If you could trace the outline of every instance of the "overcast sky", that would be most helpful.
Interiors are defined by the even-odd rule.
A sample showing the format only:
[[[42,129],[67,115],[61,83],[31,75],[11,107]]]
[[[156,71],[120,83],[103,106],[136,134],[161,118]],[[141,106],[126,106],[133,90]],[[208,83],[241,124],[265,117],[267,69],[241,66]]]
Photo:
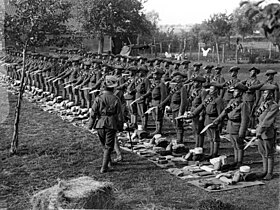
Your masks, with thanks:
[[[144,5],[146,11],[154,10],[159,13],[160,19],[159,24],[187,24],[200,23],[204,20],[209,18],[213,14],[221,12],[223,13],[225,12],[229,14],[233,12],[233,10],[239,7],[240,0],[148,0]]]

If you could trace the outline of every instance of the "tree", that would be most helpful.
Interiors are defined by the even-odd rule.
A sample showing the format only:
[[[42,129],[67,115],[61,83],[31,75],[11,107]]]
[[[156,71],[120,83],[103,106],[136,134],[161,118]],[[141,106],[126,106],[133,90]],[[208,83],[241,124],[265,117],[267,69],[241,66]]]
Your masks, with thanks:
[[[29,47],[45,45],[46,35],[51,34],[59,34],[65,32],[66,28],[65,24],[70,16],[71,3],[62,3],[55,0],[11,0],[5,2],[6,14],[5,12],[4,31],[5,39],[10,41],[20,50],[22,50],[23,59],[23,63],[20,89],[15,113],[15,117],[13,138],[11,144],[10,153],[14,155],[17,151],[18,143],[18,130],[22,97],[24,90],[25,64],[26,52]]]
[[[278,0],[279,2],[279,3],[269,3],[269,1],[262,0],[257,2],[244,1],[240,3],[240,7],[246,7],[246,11],[245,15],[250,19],[254,19],[259,27],[263,32],[266,37],[276,45],[279,47],[280,45],[280,5],[280,0]]]
[[[146,19],[146,15],[142,12],[143,6],[142,1],[132,0],[79,0],[77,6],[78,10],[77,17],[81,22],[86,33],[92,36],[97,36],[99,43],[99,53],[103,52],[103,46],[104,36],[107,35],[112,37],[117,36],[128,37],[131,35],[146,34],[150,34],[152,27],[152,23]]]
[[[255,27],[254,21],[253,20],[248,18],[245,14],[248,8],[248,7],[243,6],[245,7],[235,9],[232,15],[233,19],[232,21],[234,30],[235,30],[235,33],[241,35],[242,37],[242,41],[244,41],[244,37],[247,35],[252,35]]]
[[[231,16],[224,13],[219,13],[217,14],[211,15],[209,19],[205,21],[210,31],[213,33],[216,45],[216,47],[218,63],[220,63],[219,52],[219,47],[218,49],[219,43],[219,38],[222,37],[229,36],[230,33],[232,28],[231,20]]]

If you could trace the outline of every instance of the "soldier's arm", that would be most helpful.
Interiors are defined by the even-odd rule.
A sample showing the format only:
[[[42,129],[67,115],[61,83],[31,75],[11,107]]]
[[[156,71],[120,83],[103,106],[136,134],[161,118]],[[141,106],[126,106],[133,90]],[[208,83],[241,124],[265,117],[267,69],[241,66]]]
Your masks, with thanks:
[[[184,85],[181,89],[181,102],[179,111],[179,115],[183,115],[186,110],[187,106],[187,96],[188,98],[187,93],[187,91],[185,86]]]
[[[97,98],[95,99],[90,112],[90,117],[89,121],[88,128],[89,129],[91,130],[93,127],[96,121],[98,116],[99,104],[99,98]]]
[[[196,117],[197,116],[205,109],[204,104],[200,104],[191,114],[190,118]]]
[[[160,87],[161,95],[161,102],[165,100],[167,97],[167,88],[165,84],[163,83],[161,83],[161,89]]]
[[[246,102],[243,102],[241,105],[241,123],[239,131],[239,136],[240,138],[244,138],[248,127],[250,115],[250,111],[249,106]]]
[[[267,114],[263,120],[259,123],[258,130],[258,134],[260,134],[267,128],[272,126],[279,111],[279,106],[277,104],[273,104],[273,106],[272,104],[270,110]]]
[[[260,90],[256,90],[255,93],[256,98],[254,103],[254,107],[252,108],[256,109],[255,108],[259,103],[261,96],[261,91]],[[260,84],[260,81],[258,80],[257,84]]]
[[[218,98],[216,101],[216,108],[219,116],[221,113],[222,113],[224,109],[224,105],[223,100],[222,98]]]
[[[280,94],[279,87],[277,83],[274,84],[277,86],[277,87],[275,91],[275,99],[276,103],[279,103]]]

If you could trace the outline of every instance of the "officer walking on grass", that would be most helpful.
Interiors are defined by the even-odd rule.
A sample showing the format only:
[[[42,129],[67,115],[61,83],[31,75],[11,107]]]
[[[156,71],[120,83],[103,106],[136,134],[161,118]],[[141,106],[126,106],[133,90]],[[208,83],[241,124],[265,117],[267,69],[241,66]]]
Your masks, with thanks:
[[[108,172],[109,163],[111,162],[111,154],[114,149],[114,144],[116,137],[117,132],[123,130],[123,124],[124,122],[122,110],[122,105],[120,99],[114,95],[114,89],[118,84],[117,78],[114,76],[106,76],[104,84],[104,91],[98,96],[96,98],[93,104],[92,109],[90,115],[90,119],[88,127],[89,129],[93,128],[97,130],[98,136],[100,140],[103,151],[103,160],[101,169],[99,173],[104,173]]]

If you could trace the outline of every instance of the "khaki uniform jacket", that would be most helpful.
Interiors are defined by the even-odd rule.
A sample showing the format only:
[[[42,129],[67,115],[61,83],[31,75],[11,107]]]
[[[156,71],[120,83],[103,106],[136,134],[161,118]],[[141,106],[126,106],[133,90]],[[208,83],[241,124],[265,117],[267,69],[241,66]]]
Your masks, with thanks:
[[[123,126],[124,120],[123,118],[122,105],[119,98],[109,91],[103,91],[103,93],[96,98],[92,106],[92,108],[90,116],[89,129],[96,128],[96,129],[100,129],[104,128],[116,130],[121,130]]]
[[[227,115],[228,116],[227,131],[230,134],[236,134],[240,136],[241,137],[245,137],[246,132],[248,127],[250,112],[248,103],[244,102],[242,102],[241,98],[235,98],[237,99],[232,99],[227,106],[226,109],[232,105],[234,103],[238,103],[240,104],[228,113],[224,112],[226,111],[224,110],[215,121],[217,120],[220,121]]]
[[[275,129],[274,125],[277,114],[279,114],[279,106],[276,102],[271,100],[271,101],[268,102],[268,108],[264,110],[262,114],[259,117],[259,123],[256,130],[257,136],[260,135],[262,139],[270,139],[275,137]],[[266,102],[262,102],[261,107],[264,103]]]

